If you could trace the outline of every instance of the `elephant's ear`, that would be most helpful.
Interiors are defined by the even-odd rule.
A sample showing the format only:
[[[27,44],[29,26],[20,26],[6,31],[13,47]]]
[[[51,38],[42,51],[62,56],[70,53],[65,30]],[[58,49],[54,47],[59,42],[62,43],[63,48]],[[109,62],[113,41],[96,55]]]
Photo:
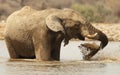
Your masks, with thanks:
[[[58,17],[54,15],[49,15],[46,19],[46,21],[47,27],[51,30],[55,32],[62,31],[64,34],[64,28],[62,24],[62,20]]]

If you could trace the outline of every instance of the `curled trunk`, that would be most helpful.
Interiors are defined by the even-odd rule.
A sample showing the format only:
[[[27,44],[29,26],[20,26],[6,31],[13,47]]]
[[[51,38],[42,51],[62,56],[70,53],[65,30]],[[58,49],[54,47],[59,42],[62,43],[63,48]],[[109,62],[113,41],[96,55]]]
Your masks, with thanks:
[[[89,23],[88,25],[87,23],[88,27],[89,35],[87,35],[88,38],[97,40],[101,41],[100,45],[100,49],[101,47],[103,49],[108,43],[108,39],[106,35],[101,31],[95,28]],[[90,35],[91,35],[91,36],[90,37]]]

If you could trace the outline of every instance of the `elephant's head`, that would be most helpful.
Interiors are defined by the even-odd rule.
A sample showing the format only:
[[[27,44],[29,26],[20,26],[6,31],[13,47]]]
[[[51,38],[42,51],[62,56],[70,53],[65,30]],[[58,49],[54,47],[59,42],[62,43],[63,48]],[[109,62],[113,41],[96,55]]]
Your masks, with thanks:
[[[46,23],[48,28],[53,31],[56,32],[62,32],[63,36],[64,34],[64,39],[65,45],[68,44],[70,39],[73,38],[80,38],[78,39],[83,40],[86,38],[84,37],[83,37],[79,31],[80,29],[80,25],[81,25],[79,21],[77,21],[67,18],[61,18],[57,16],[53,15],[49,15],[46,19]]]
[[[108,39],[106,35],[101,31],[92,26],[89,22],[85,21],[87,22],[83,25],[82,24],[81,30],[81,34],[85,37],[92,39],[98,40],[101,41],[100,48],[101,49],[103,49],[108,43]]]
[[[80,15],[72,10],[71,10],[64,11],[64,14],[61,13],[57,14],[53,14],[49,15],[46,19],[46,24],[49,29],[55,32],[62,32],[64,34],[65,38],[65,45],[68,44],[69,40],[72,38],[77,38],[81,40],[84,40],[85,38],[86,37],[92,39],[98,40],[102,42],[101,43],[100,48],[103,48],[107,45],[108,41],[107,37],[104,33],[99,30],[95,28],[86,20],[84,22],[84,19],[81,19],[81,15]]]

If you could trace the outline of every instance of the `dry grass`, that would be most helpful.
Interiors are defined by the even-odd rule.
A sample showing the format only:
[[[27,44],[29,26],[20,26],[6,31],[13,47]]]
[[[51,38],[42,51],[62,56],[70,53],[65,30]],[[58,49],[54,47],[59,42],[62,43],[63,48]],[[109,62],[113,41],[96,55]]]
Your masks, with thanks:
[[[104,32],[108,37],[109,40],[112,41],[120,41],[120,24],[102,24],[98,23],[100,24],[96,23],[98,24],[93,24],[93,26]]]

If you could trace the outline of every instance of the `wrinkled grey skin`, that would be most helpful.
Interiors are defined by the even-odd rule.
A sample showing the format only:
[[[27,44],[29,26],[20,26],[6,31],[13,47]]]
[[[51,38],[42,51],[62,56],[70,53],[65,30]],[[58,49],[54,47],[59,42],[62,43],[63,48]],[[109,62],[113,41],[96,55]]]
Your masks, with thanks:
[[[70,39],[73,38],[77,38],[81,40],[84,40],[86,36],[87,37],[92,39],[96,39],[101,41],[101,48],[103,48],[107,45],[108,41],[108,40],[105,34],[100,31],[96,29],[86,20],[78,13],[75,11],[71,9],[49,9],[38,11],[27,6],[25,7],[24,7],[20,10],[15,12],[8,17],[6,26],[5,31],[5,39],[8,49],[10,56],[12,59],[21,58],[31,59],[35,58],[41,61],[60,60],[60,48],[62,40],[64,40],[66,46],[68,44]],[[90,35],[96,34],[94,33],[98,33],[94,37],[90,37]]]

